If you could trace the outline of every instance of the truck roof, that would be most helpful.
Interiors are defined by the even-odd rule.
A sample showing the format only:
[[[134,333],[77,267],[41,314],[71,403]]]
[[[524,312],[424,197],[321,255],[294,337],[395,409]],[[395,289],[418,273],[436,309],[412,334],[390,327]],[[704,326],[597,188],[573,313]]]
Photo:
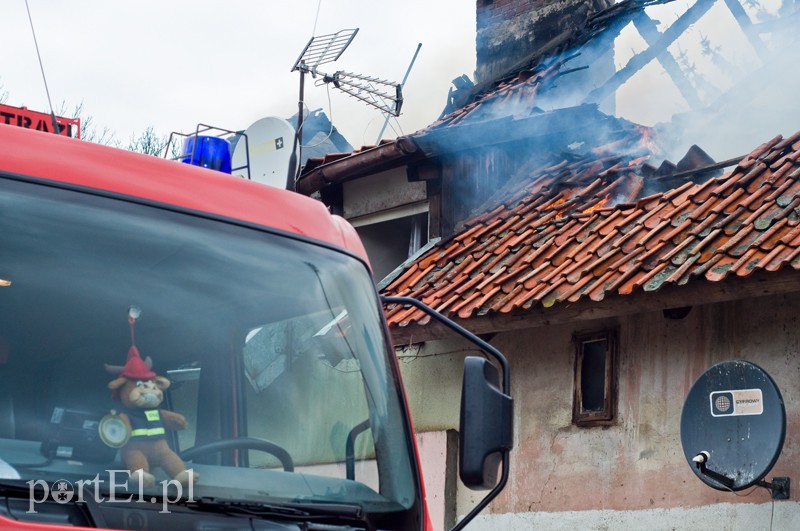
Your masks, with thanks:
[[[0,124],[0,171],[100,190],[255,224],[295,234],[347,249],[367,261],[366,253],[354,229],[344,219],[330,214],[321,202],[298,194],[234,176],[178,162],[56,135]]]

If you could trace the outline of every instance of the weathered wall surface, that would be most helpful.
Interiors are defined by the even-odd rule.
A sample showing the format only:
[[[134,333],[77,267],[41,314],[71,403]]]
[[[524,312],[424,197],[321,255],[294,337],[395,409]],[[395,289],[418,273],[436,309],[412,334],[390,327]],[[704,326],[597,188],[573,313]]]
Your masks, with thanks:
[[[714,506],[723,529],[766,513],[763,504],[770,504],[770,494],[759,487],[744,497],[711,489],[696,478],[684,458],[680,441],[680,417],[684,398],[697,377],[712,364],[729,359],[746,359],[763,367],[779,385],[786,405],[788,428],[783,454],[767,477],[788,476],[796,482],[800,459],[800,296],[785,295],[697,307],[683,320],[668,320],[658,311],[630,317],[569,325],[539,328],[498,335],[492,342],[509,357],[515,408],[515,440],[509,485],[484,513],[481,521],[496,528],[526,528],[539,517],[537,513],[563,514],[579,527],[595,527],[610,514],[620,516],[637,514],[670,527],[703,527],[701,518],[694,526],[690,517]],[[572,334],[597,330],[611,326],[619,328],[619,386],[617,423],[608,427],[578,428],[572,425],[572,405],[574,360]],[[401,362],[417,429],[422,431],[457,428],[462,359],[468,346],[460,340],[428,343]],[[483,494],[459,488],[456,513],[463,516]],[[735,504],[735,510],[723,509],[721,504]]]
[[[459,338],[450,340],[435,341],[397,349],[401,370],[405,384],[408,401],[415,429],[420,432],[458,429],[459,421],[460,396],[464,357],[468,355],[480,355],[479,351],[466,341]]]
[[[591,511],[548,513],[543,512],[495,515],[480,515],[467,527],[471,531],[526,531],[534,529],[559,530],[573,530],[580,529],[670,531],[692,529],[722,531],[745,530],[787,530],[800,528],[800,503],[792,501],[779,501],[774,503],[749,504],[741,503],[724,503],[701,507],[664,509],[652,509],[632,511],[596,510]]]

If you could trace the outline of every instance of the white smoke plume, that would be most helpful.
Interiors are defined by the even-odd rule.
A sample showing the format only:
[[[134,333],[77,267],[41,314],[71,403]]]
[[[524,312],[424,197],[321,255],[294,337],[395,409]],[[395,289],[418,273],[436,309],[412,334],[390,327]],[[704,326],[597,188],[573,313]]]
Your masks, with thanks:
[[[800,105],[796,104],[800,81],[798,35],[796,30],[800,15],[795,0],[718,0],[694,23],[684,30],[667,50],[696,99],[693,104],[683,95],[661,62],[653,60],[619,88],[615,96],[617,114],[635,122],[657,127],[661,145],[667,148],[666,157],[677,161],[693,143],[698,145],[716,160],[727,160],[747,153],[760,144],[779,134],[790,135],[800,129]],[[615,61],[620,69],[634,53],[639,53],[648,46],[632,23],[622,31],[615,44]],[[664,31],[698,1],[680,1],[645,9],[651,19],[658,20],[658,29]]]

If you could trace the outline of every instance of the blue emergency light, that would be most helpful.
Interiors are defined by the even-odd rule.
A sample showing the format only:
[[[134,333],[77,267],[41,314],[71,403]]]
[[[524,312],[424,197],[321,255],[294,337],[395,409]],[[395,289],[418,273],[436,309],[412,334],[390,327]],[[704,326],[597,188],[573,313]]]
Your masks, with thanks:
[[[195,135],[189,137],[184,141],[183,150],[181,157],[181,162],[215,170],[230,174],[232,168],[230,142],[226,139],[213,136]]]

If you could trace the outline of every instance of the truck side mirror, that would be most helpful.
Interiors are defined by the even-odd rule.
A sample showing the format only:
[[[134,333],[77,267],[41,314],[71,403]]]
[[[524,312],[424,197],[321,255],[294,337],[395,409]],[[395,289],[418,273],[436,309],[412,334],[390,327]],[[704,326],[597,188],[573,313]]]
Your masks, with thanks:
[[[471,490],[484,490],[494,488],[497,484],[498,468],[513,445],[513,399],[501,391],[498,370],[484,358],[470,355],[465,360],[461,400],[459,443],[459,471],[462,482]]]
[[[508,481],[510,456],[513,442],[513,401],[510,395],[510,382],[508,362],[503,354],[487,342],[418,300],[408,297],[381,296],[383,304],[411,305],[421,310],[432,319],[444,325],[474,344],[493,358],[502,372],[499,376],[497,368],[482,357],[470,356],[465,359],[461,404],[459,443],[459,462],[460,478],[467,487],[474,490],[492,489],[477,505],[450,530],[460,531],[480,513],[503,489]],[[502,463],[502,474],[498,481],[497,472]]]

